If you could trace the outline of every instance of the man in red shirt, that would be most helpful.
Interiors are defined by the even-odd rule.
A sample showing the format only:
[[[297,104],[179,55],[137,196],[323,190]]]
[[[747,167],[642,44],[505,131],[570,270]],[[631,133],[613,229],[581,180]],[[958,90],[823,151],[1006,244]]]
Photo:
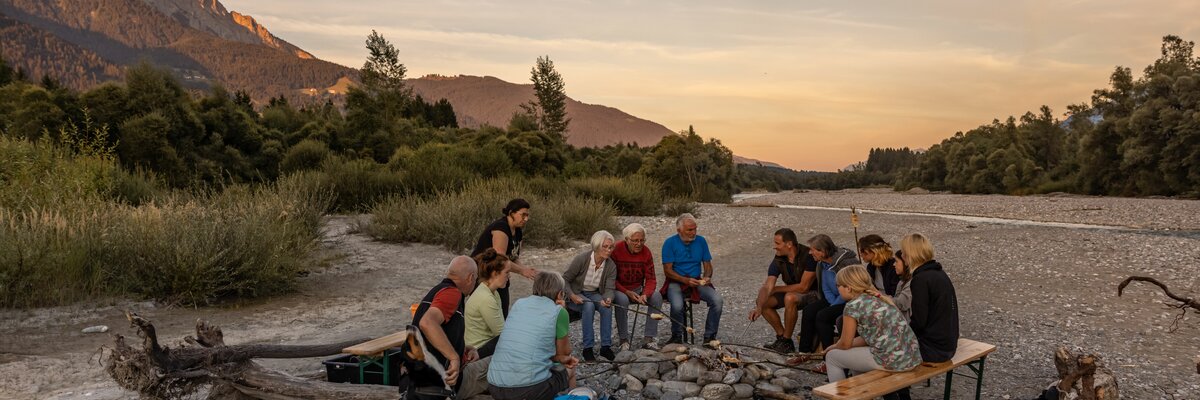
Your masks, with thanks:
[[[439,362],[446,372],[444,377],[431,369],[415,365],[410,369],[411,383],[410,390],[420,387],[439,387],[446,386],[458,388],[459,393],[479,393],[486,389],[486,360],[477,362],[478,354],[474,348],[465,344],[464,335],[465,331],[464,300],[475,288],[477,271],[477,265],[470,257],[458,256],[451,261],[445,278],[430,290],[422,300],[413,317],[413,325],[417,325],[430,347],[429,352],[436,360],[425,360]],[[465,364],[467,373],[461,375]]]
[[[624,240],[617,243],[610,257],[617,266],[616,292],[613,300],[619,307],[614,311],[620,340],[619,348],[626,351],[630,346],[630,334],[628,324],[628,308],[631,303],[649,305],[655,310],[661,310],[663,301],[660,293],[655,290],[656,280],[653,253],[645,246],[646,236],[645,228],[640,224],[632,223],[623,230]],[[645,339],[643,348],[659,349],[655,338],[657,334],[657,320],[646,318]]]

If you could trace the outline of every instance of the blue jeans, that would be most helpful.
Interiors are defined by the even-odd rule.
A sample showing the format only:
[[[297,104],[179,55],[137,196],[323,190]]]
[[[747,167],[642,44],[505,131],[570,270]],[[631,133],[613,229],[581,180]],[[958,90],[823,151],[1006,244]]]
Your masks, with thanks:
[[[630,307],[631,301],[622,291],[615,291],[614,303],[622,307],[615,308],[615,315],[619,338],[627,341],[630,337],[628,322],[628,312],[626,308]],[[653,291],[647,302],[652,308],[645,311],[649,312],[653,309],[661,309],[663,301],[659,291]],[[655,337],[657,334],[657,321],[646,316],[645,337]],[[640,293],[643,291],[642,287],[631,290],[636,293]]]
[[[723,308],[723,298],[714,288],[707,286],[700,286],[695,288],[699,293],[701,300],[708,304],[708,309],[703,337],[707,339],[716,338]],[[673,336],[677,335],[682,336],[684,332],[684,327],[676,321],[684,321],[684,311],[685,301],[681,284],[676,282],[669,282],[667,289],[667,296],[671,308],[672,326],[671,330]]]
[[[585,301],[581,304],[575,304],[568,300],[567,303],[568,307],[581,313],[582,323],[582,348],[592,348],[595,344],[594,321],[594,313],[599,310],[601,326],[601,346],[612,346],[612,326],[613,322],[612,307],[605,307],[598,304],[604,299],[598,292],[584,292],[579,295],[592,301]]]

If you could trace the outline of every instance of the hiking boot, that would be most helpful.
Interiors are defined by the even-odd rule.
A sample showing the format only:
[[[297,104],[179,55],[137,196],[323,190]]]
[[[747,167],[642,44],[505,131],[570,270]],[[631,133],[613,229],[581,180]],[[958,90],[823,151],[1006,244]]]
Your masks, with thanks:
[[[661,349],[661,346],[657,342],[655,338],[651,337],[646,337],[642,348],[656,351]]]
[[[795,348],[792,340],[786,337],[777,337],[774,343],[771,344],[765,347],[770,350],[785,354],[795,352]]]
[[[615,355],[613,351],[610,346],[602,346],[600,352],[599,351],[600,356],[611,361],[615,359]]]
[[[584,361],[595,361],[596,359],[594,354],[594,350],[591,348],[587,348],[582,351],[582,354]]]
[[[668,339],[667,344],[682,344],[683,340],[682,335],[676,334],[672,334],[672,336]]]
[[[617,347],[622,351],[626,351],[631,349],[631,344],[629,340],[625,339],[621,339]]]

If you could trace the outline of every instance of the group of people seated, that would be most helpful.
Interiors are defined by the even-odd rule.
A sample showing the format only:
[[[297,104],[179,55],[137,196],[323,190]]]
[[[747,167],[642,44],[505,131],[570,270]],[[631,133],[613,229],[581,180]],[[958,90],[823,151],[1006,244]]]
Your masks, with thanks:
[[[774,233],[775,257],[768,266],[768,275],[758,293],[755,308],[748,314],[751,323],[761,317],[771,325],[777,338],[765,348],[782,353],[798,350],[799,355],[788,360],[789,364],[798,365],[816,357],[812,355],[819,347],[824,349],[824,363],[817,366],[817,371],[826,373],[830,383],[845,379],[848,372],[859,373],[877,369],[907,372],[923,362],[937,363],[949,361],[955,353],[959,336],[959,324],[956,293],[948,276],[934,257],[933,245],[923,234],[915,233],[903,237],[897,252],[880,235],[868,235],[858,240],[858,252],[836,246],[828,235],[817,234],[801,245],[792,229],[783,228]],[[906,389],[887,395],[885,399],[907,399],[910,395]],[[791,340],[798,318],[800,322],[800,332],[795,343]]]
[[[676,218],[676,234],[665,240],[660,253],[665,282],[659,287],[653,254],[646,246],[646,229],[636,222],[623,228],[621,241],[603,230],[592,235],[589,248],[572,259],[562,274],[528,267],[519,262],[524,227],[530,217],[530,203],[514,198],[503,210],[504,216],[486,226],[470,256],[458,256],[451,261],[446,277],[423,298],[413,315],[413,322],[421,331],[439,368],[416,368],[402,389],[410,399],[421,398],[420,386],[453,387],[459,399],[487,392],[495,399],[550,399],[576,385],[574,371],[580,360],[575,357],[568,335],[572,312],[582,318],[582,356],[585,361],[595,360],[595,313],[600,313],[600,358],[614,359],[612,328],[615,316],[620,350],[634,347],[628,321],[631,312],[646,316],[641,348],[658,349],[657,334],[664,296],[669,303],[670,343],[681,343],[692,328],[683,325],[687,303],[707,303],[703,340],[707,343],[717,339],[724,299],[713,285],[712,256],[705,238],[697,234],[697,218],[687,213]],[[878,369],[902,371],[914,368],[921,362],[943,362],[953,357],[958,337],[957,302],[953,286],[934,258],[932,245],[922,234],[905,235],[897,252],[877,234],[860,239],[857,252],[836,246],[828,235],[815,235],[802,246],[792,230],[785,228],[774,232],[775,255],[748,319],[753,322],[761,316],[773,328],[776,339],[765,347],[781,353],[801,352],[788,362],[797,364],[805,362],[822,346],[826,362],[819,367],[833,381],[845,379],[848,370],[857,373]],[[509,276],[513,271],[533,281],[532,294],[509,305]],[[798,319],[801,327],[796,343],[791,340]],[[907,389],[893,394],[893,398],[907,398]]]

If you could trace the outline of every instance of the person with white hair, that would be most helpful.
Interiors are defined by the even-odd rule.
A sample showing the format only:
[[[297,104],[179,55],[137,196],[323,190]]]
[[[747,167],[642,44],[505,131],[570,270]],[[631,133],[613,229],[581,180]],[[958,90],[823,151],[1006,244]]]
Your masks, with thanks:
[[[615,359],[615,354],[612,350],[612,304],[615,293],[616,266],[610,256],[615,246],[614,237],[606,231],[600,230],[592,235],[589,248],[574,258],[568,265],[563,277],[567,284],[566,289],[567,307],[582,314],[582,354],[585,361],[595,361],[595,354],[593,348],[595,342],[593,315],[599,310],[601,326],[600,338],[601,342],[600,355],[610,360]]]
[[[697,233],[698,225],[695,217],[687,212],[679,216],[676,221],[677,233],[664,241],[661,254],[666,283],[661,290],[667,294],[671,309],[672,327],[672,334],[668,343],[682,343],[685,326],[678,322],[684,319],[685,301],[704,301],[709,306],[705,322],[704,342],[708,343],[716,339],[723,309],[723,298],[712,285],[713,266],[711,262],[712,258],[706,239]]]
[[[660,310],[663,302],[662,296],[656,289],[655,264],[653,254],[645,245],[646,237],[646,230],[640,223],[630,223],[622,232],[624,240],[618,241],[611,256],[617,267],[616,290],[614,300],[618,306],[615,313],[618,335],[620,339],[619,347],[623,350],[629,349],[631,333],[628,324],[628,307],[632,304],[648,305],[654,310]],[[643,347],[649,349],[659,349],[656,340],[658,325],[656,320],[646,318]]]
[[[514,303],[505,328],[501,333],[490,369],[486,373],[487,390],[495,400],[552,400],[560,393],[576,386],[575,373],[579,360],[572,356],[569,332],[569,318],[567,312],[558,305],[564,298],[565,283],[561,275],[553,272],[540,272],[534,279],[531,296],[520,299]]]

